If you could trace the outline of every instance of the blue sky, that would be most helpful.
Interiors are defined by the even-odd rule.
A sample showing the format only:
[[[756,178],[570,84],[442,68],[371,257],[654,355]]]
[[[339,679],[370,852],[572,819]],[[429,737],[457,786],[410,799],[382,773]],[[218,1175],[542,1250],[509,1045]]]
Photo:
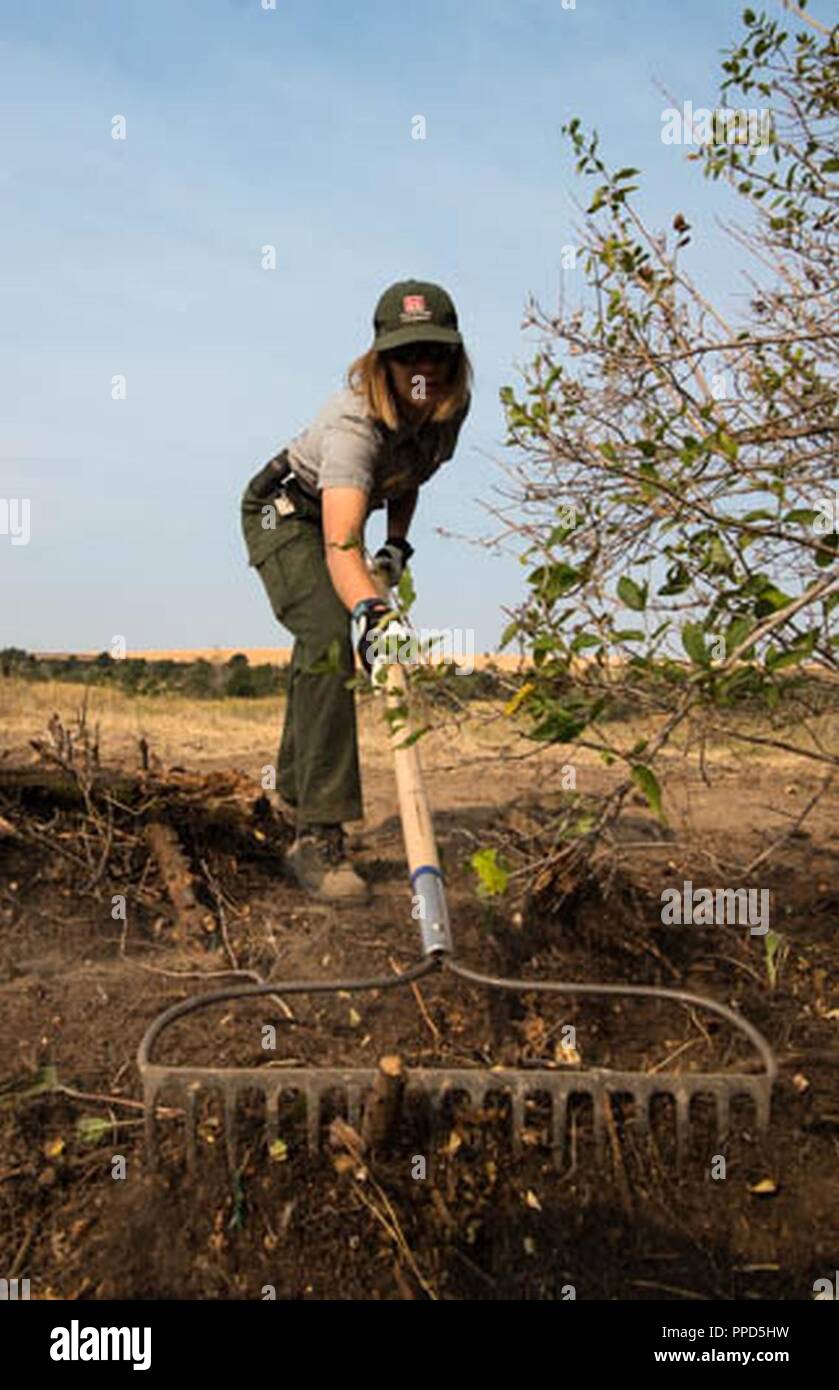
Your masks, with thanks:
[[[498,391],[530,355],[521,320],[529,293],[549,308],[558,298],[561,246],[574,241],[575,199],[584,197],[559,128],[574,114],[599,130],[606,162],[644,170],[641,207],[651,225],[667,227],[679,208],[695,227],[685,266],[722,301],[738,290],[734,252],[714,228],[723,195],[659,137],[664,99],[654,82],[697,106],[715,104],[720,52],[739,32],[740,0],[579,0],[571,11],[558,0],[427,0],[419,6],[384,0],[278,0],[274,11],[259,0],[51,0],[47,6],[0,0],[0,497],[31,499],[31,541],[15,546],[0,534],[0,644],[36,649],[105,649],[120,634],[130,648],[287,645],[242,550],[237,502],[247,480],[340,386],[347,363],[369,344],[372,306],[387,283],[409,276],[438,280],[454,295],[476,371],[474,408],[456,455],[422,491],[414,530],[418,625],[475,629],[479,649],[493,647],[524,581],[516,559],[438,535],[436,527],[477,537],[494,529],[481,505],[492,504],[504,434]],[[425,142],[411,139],[411,119],[421,113],[428,123]],[[277,270],[260,267],[264,244],[276,245]],[[126,376],[126,400],[111,399],[111,379]],[[111,139],[113,116],[125,116],[127,139]],[[367,536],[378,544],[381,513]]]

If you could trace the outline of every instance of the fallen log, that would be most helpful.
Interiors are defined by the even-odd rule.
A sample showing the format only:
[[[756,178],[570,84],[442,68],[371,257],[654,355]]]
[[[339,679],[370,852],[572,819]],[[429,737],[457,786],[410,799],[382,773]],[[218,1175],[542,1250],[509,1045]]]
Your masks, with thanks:
[[[60,807],[70,809],[85,808],[84,793],[77,777],[64,769],[37,766],[0,769],[0,791],[14,796],[23,805],[31,809]],[[98,771],[90,780],[91,792],[105,791],[127,804],[138,797],[141,788],[136,777],[124,774]]]
[[[250,836],[252,819],[265,819],[262,813],[263,793],[255,784],[237,774],[186,774],[178,770],[153,774],[116,771],[96,771],[88,780],[82,781],[69,769],[35,765],[26,767],[0,769],[0,794],[5,793],[27,811],[49,813],[57,808],[70,811],[87,809],[86,793],[99,808],[110,799],[133,811],[159,819],[190,815],[198,824],[223,836]]]

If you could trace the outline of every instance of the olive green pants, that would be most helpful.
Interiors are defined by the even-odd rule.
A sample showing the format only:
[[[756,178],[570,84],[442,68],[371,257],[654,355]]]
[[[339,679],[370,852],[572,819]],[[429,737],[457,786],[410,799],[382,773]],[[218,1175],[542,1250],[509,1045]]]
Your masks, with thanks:
[[[325,561],[322,532],[315,523],[297,516],[277,517],[275,525],[265,527],[265,519],[274,520],[248,489],[242,502],[242,521],[250,558],[264,585],[275,616],[295,637],[288,679],[287,706],[277,762],[277,791],[297,808],[298,826],[356,820],[363,817],[354,693],[345,686],[354,673],[354,656],[350,634],[350,616],[335,592]]]

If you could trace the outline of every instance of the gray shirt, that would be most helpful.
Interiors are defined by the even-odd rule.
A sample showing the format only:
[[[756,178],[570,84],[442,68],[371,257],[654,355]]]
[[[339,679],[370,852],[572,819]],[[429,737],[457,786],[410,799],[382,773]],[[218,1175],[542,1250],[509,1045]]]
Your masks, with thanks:
[[[419,426],[405,423],[395,432],[369,416],[364,399],[348,387],[331,396],[307,428],[294,437],[287,447],[288,456],[293,470],[303,486],[312,493],[331,487],[357,487],[368,493],[368,510],[372,510],[417,488],[453,455],[461,426],[469,411],[471,400],[449,420],[441,424],[426,422]]]

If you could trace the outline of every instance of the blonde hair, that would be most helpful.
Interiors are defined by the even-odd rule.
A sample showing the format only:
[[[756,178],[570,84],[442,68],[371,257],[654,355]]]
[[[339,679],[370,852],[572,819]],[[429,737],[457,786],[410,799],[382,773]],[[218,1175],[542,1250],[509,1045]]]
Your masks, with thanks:
[[[347,373],[347,385],[361,395],[372,417],[395,431],[400,425],[398,404],[390,385],[385,359],[376,349],[372,347],[351,363]],[[461,347],[455,358],[446,392],[429,417],[435,423],[441,423],[449,419],[465,406],[471,391],[472,367],[465,347]]]

